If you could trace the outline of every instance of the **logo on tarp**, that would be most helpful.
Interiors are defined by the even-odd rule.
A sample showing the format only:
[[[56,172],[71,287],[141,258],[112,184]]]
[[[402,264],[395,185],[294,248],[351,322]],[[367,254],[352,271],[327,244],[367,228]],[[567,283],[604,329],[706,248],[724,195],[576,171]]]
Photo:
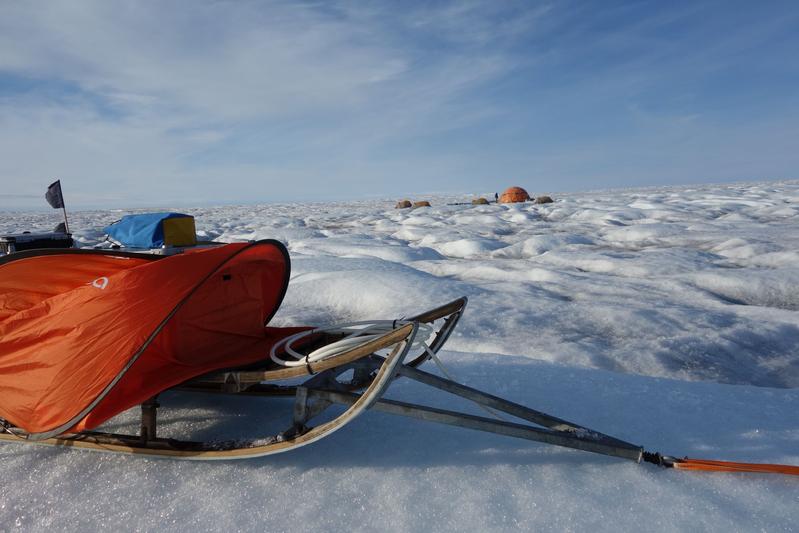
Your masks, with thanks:
[[[102,290],[106,288],[109,282],[109,281],[107,277],[102,277],[95,279],[91,284],[92,286]]]

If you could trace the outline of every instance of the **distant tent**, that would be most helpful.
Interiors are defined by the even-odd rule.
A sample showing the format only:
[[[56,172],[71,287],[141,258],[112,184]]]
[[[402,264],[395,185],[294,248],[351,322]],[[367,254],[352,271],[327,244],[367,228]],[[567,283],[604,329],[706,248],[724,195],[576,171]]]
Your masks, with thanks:
[[[413,208],[426,207],[430,207],[431,205],[429,201],[423,200],[424,201],[419,201],[413,202],[412,206]]]
[[[112,239],[127,247],[142,248],[159,248],[163,246],[192,246],[197,244],[196,233],[194,218],[190,215],[168,212],[166,213],[153,213],[129,215],[103,229]]]
[[[505,190],[502,194],[499,199],[499,203],[513,203],[524,202],[531,199],[526,190],[522,188],[517,186],[513,186]]]
[[[489,201],[485,198],[484,197],[480,197],[471,201],[472,205],[488,205]]]
[[[411,208],[413,204],[408,200],[401,200],[395,205],[395,209],[400,209]]]

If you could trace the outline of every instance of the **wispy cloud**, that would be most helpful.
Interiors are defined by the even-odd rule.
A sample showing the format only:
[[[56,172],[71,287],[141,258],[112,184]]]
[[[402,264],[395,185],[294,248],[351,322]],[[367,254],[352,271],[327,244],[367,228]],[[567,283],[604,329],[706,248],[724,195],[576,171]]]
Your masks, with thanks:
[[[611,160],[618,160],[618,175],[644,171],[649,160],[635,156],[652,145],[724,130],[722,122],[767,123],[788,132],[792,117],[774,112],[779,103],[795,102],[796,68],[777,64],[798,42],[787,30],[797,13],[736,13],[720,4],[673,6],[649,3],[597,5],[563,0],[543,2],[293,2],[280,0],[110,3],[99,0],[86,0],[38,6],[20,1],[0,6],[0,187],[14,194],[36,196],[52,176],[62,177],[68,190],[87,198],[101,190],[121,204],[214,200],[222,202],[298,198],[310,191],[321,196],[382,192],[393,195],[397,190],[495,188],[497,176],[518,176],[519,181],[552,178],[559,185],[572,187],[613,174]],[[747,68],[783,72],[774,88],[748,80],[741,90],[720,88],[729,77],[738,82]],[[761,90],[777,98],[776,102],[741,104],[751,92]],[[580,155],[607,151],[606,171],[595,171],[597,158]],[[785,167],[793,156],[782,153],[779,165],[761,165],[765,172]],[[736,103],[741,108],[725,114],[713,101]],[[728,30],[749,14],[749,24],[737,35]]]
[[[418,10],[400,17],[400,25],[386,5],[361,10],[353,6],[322,6],[289,2],[229,2],[181,3],[142,2],[121,6],[98,1],[55,4],[44,10],[25,3],[5,4],[0,22],[0,71],[24,80],[35,89],[0,99],[3,151],[15,155],[0,163],[4,185],[22,189],[53,173],[71,176],[76,183],[98,180],[102,173],[119,185],[136,181],[143,189],[166,179],[180,179],[197,153],[230,150],[258,163],[257,149],[247,149],[247,139],[265,134],[264,144],[285,145],[284,134],[297,143],[297,151],[322,147],[319,159],[357,152],[382,140],[458,127],[474,113],[442,113],[460,94],[513,68],[512,59],[495,49],[467,54],[457,48],[434,50],[415,44],[420,37],[439,38],[442,32],[461,42],[460,35],[474,35],[480,42],[490,38],[491,25],[482,24],[479,4],[449,12]],[[43,90],[53,84],[75,88],[70,98]]]

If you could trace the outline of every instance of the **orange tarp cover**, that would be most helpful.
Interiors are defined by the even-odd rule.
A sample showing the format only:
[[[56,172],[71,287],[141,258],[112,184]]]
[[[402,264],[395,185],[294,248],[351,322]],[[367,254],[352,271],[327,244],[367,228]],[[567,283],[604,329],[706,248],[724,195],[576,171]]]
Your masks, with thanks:
[[[505,190],[502,194],[499,199],[499,203],[513,203],[524,202],[530,199],[529,195],[526,190],[520,187],[514,186]]]
[[[288,283],[290,265],[286,250],[277,240],[225,245],[166,257],[79,250],[22,252],[0,259],[0,417],[38,438],[91,428],[166,389],[201,374],[265,359],[273,342],[299,329],[263,327],[280,305]]]

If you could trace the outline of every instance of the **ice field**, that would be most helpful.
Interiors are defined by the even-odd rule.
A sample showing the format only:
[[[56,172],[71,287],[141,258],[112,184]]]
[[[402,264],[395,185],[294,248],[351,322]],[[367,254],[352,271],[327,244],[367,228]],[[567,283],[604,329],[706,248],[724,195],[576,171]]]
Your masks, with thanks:
[[[470,305],[441,357],[457,380],[666,454],[724,460],[799,464],[799,181],[552,194],[554,204],[446,205],[471,200],[471,195],[424,197],[433,207],[395,210],[393,199],[352,202],[173,208],[195,216],[200,237],[225,242],[273,238],[285,242],[291,254],[292,276],[286,300],[272,323],[320,325],[352,320],[405,317],[466,294]],[[536,530],[793,530],[799,522],[799,479],[772,475],[704,474],[664,470],[580,452],[368,412],[338,433],[296,452],[242,462],[196,463],[146,459],[19,445],[0,445],[6,480],[0,487],[0,530],[175,530],[471,531]],[[161,401],[169,431],[193,430],[212,435],[257,435],[272,422],[269,400],[220,399],[173,392]],[[104,246],[102,228],[131,210],[70,212],[70,226],[81,247]],[[59,220],[59,212],[0,212],[0,233],[50,230]],[[386,396],[456,408],[461,404],[399,381]],[[115,424],[132,423],[135,413]]]

